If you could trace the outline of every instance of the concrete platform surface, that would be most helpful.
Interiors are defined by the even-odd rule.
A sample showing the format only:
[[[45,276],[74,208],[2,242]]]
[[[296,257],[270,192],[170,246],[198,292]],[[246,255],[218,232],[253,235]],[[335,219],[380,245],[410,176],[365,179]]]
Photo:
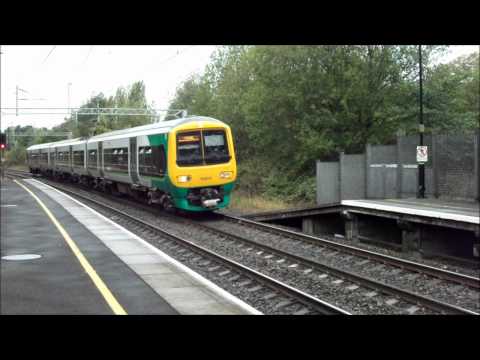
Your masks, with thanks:
[[[44,204],[63,227],[110,293],[127,314],[259,314],[256,310],[181,264],[129,231],[67,195],[35,180],[19,181],[32,191]],[[111,303],[82,265],[58,229],[33,197],[24,189],[12,181],[4,180],[1,186],[1,256],[20,254],[40,254],[42,258],[24,261],[1,260],[1,314],[113,314]]]
[[[479,213],[479,204],[472,202],[450,201],[435,199],[419,199],[414,198],[410,199],[393,199],[377,200],[373,199],[351,200],[342,200],[341,205],[346,206],[372,209],[429,217],[441,219],[458,221],[476,224],[480,224]]]

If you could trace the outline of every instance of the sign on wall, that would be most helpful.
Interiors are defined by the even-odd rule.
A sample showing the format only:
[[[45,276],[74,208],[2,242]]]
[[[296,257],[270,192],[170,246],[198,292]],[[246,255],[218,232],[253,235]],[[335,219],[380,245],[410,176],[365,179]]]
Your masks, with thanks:
[[[419,163],[424,163],[428,162],[428,150],[427,146],[417,146],[417,150],[416,155],[418,164]]]

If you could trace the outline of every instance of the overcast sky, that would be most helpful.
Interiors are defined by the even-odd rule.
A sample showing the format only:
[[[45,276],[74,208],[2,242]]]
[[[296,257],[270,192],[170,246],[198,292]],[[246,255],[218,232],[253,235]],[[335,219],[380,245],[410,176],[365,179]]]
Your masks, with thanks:
[[[19,98],[31,99],[19,101],[19,107],[68,107],[69,98],[68,91],[70,82],[70,107],[80,107],[91,95],[102,92],[107,96],[113,95],[118,87],[131,85],[135,81],[143,80],[145,84],[147,100],[160,109],[166,109],[177,88],[190,74],[202,72],[217,46],[96,46],[2,46],[0,83],[1,87],[1,107],[15,107],[15,89],[17,85],[27,93],[21,92]],[[55,115],[44,115],[34,116],[22,115],[16,116],[2,114],[2,130],[8,126],[27,125],[51,127],[63,122],[63,116]],[[480,48],[476,46],[452,46],[450,52],[442,61],[449,61],[458,56],[470,53]]]

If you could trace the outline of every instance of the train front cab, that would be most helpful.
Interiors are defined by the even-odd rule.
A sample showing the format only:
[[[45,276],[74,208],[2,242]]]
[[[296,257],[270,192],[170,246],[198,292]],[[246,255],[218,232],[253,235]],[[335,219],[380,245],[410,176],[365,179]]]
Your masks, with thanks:
[[[177,127],[169,134],[168,145],[168,173],[172,188],[173,199],[175,207],[191,211],[209,211],[226,207],[230,201],[230,194],[233,189],[237,172],[233,139],[230,127],[218,121],[198,121],[191,123],[186,123]]]

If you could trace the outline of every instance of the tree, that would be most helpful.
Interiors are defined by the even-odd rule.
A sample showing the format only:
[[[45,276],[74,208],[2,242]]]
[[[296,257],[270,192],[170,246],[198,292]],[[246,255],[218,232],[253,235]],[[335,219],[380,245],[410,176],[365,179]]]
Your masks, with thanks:
[[[110,131],[148,124],[152,121],[152,117],[141,115],[86,115],[78,115],[78,126],[73,115],[65,120],[60,127],[72,131],[75,137],[87,137]],[[145,92],[145,86],[143,82],[139,81],[126,88],[121,87],[116,90],[115,96],[107,97],[102,93],[94,95],[83,104],[79,109],[94,108],[130,108],[151,110],[153,115],[153,107],[147,103]]]
[[[315,159],[333,159],[339,151],[362,152],[366,143],[386,143],[394,141],[398,129],[417,131],[418,118],[418,46],[396,46],[229,46],[220,48],[214,54],[203,75],[196,75],[186,80],[178,89],[170,108],[187,108],[190,113],[213,116],[227,122],[234,132],[240,171],[249,167],[257,174],[260,167],[263,173],[272,174],[270,187],[276,187],[285,178],[285,184],[292,184],[299,179],[313,176]],[[442,46],[425,46],[423,50],[424,65],[427,74],[432,68],[433,61],[446,49]],[[265,182],[270,176],[253,176],[251,181]]]
[[[440,64],[434,67],[426,74],[425,89],[425,119],[426,127],[431,130],[442,131],[453,131],[472,130],[478,128],[479,116],[479,94],[480,90],[479,81],[479,53],[473,53],[458,58],[450,63]]]

